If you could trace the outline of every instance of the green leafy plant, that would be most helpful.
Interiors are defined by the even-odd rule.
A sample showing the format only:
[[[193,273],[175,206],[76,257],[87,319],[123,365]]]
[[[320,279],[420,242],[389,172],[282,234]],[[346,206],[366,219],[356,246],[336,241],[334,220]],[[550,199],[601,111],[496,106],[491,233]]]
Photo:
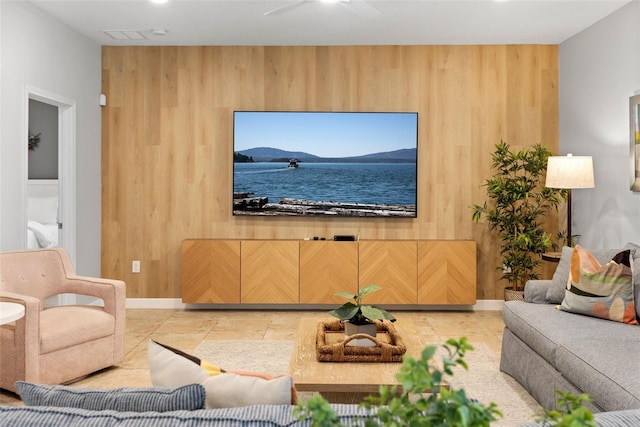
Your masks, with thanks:
[[[468,369],[467,364],[464,360],[465,353],[473,349],[466,338],[462,337],[458,340],[449,339],[442,347],[446,353],[442,358],[441,368],[433,362],[437,346],[428,346],[423,349],[419,360],[406,356],[396,377],[402,386],[381,386],[379,396],[371,396],[359,406],[367,409],[367,415],[363,415],[360,425],[367,427],[450,427],[486,427],[503,415],[494,403],[484,404],[468,397],[463,389],[457,390],[445,386],[447,377],[453,376],[453,369],[457,366]],[[558,391],[558,410],[545,410],[544,417],[537,421],[545,427],[597,427],[591,411],[585,405],[592,400],[585,393],[577,397],[570,393]],[[332,406],[320,395],[316,395],[306,401],[300,402],[293,410],[293,415],[302,421],[310,418],[312,427],[344,427]]]
[[[353,299],[354,302],[349,301],[341,306],[327,313],[343,321],[348,321],[357,325],[362,325],[368,323],[373,320],[388,320],[393,322],[397,319],[387,311],[376,306],[362,304],[362,300],[365,296],[381,289],[379,285],[370,284],[360,289],[356,295],[346,292],[338,292],[333,295],[345,298],[349,300]]]
[[[567,190],[548,188],[544,186],[548,157],[553,154],[540,144],[515,152],[506,142],[501,141],[492,155],[492,169],[496,173],[484,182],[491,204],[471,205],[473,221],[478,222],[484,217],[491,230],[496,230],[501,241],[500,254],[503,262],[495,268],[503,273],[501,278],[507,281],[513,290],[522,291],[527,281],[538,278],[537,270],[541,263],[540,255],[553,246],[551,236],[543,229],[543,221],[553,210],[557,211],[560,201],[567,198]]]
[[[563,230],[558,232],[556,236],[558,241],[557,245],[554,241],[553,249],[560,249],[564,246],[574,247],[576,243],[581,236],[582,235],[576,234],[572,234],[570,240],[567,235],[567,231]]]
[[[456,390],[444,387],[446,376],[453,376],[453,368],[457,366],[468,368],[464,358],[465,353],[473,348],[464,337],[459,340],[450,339],[443,346],[446,354],[442,359],[442,369],[432,362],[436,351],[436,346],[428,346],[422,351],[420,360],[406,356],[396,377],[403,386],[380,386],[380,396],[370,396],[362,406],[368,409],[370,415],[364,418],[364,425],[368,427],[379,426],[414,426],[418,427],[437,426],[456,426],[479,427],[489,426],[491,422],[502,416],[494,403],[486,405],[467,397],[464,389]],[[294,410],[294,415],[301,420],[311,418],[313,427],[325,427],[342,426],[332,407],[327,403],[321,395],[317,395],[307,401],[299,404]]]
[[[583,394],[576,396],[569,392],[555,391],[559,396],[557,400],[559,409],[557,410],[545,410],[545,417],[538,421],[545,427],[553,426],[560,427],[598,427],[593,414],[585,405],[592,400],[587,394]]]

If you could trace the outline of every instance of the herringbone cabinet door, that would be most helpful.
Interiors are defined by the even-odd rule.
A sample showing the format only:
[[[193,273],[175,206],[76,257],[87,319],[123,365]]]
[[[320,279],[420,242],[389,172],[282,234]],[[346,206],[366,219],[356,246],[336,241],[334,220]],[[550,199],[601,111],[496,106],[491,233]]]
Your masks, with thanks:
[[[467,305],[476,303],[476,241],[419,241],[418,246],[418,304],[456,304]]]
[[[342,298],[334,296],[335,292],[351,292],[355,294],[358,284],[358,242],[314,241],[301,241],[300,246],[300,303],[311,304],[340,304],[347,302]]]
[[[381,290],[367,296],[363,302],[381,304],[417,304],[417,241],[361,241],[359,259],[360,272],[359,283],[360,288],[370,284],[375,284],[382,287]]]
[[[257,240],[243,240],[241,248],[241,299],[242,303],[269,304],[297,304],[299,300],[299,241]]]
[[[182,252],[181,276],[182,280],[182,303],[221,303],[236,304],[240,303],[240,241],[234,240],[197,239],[183,241]]]

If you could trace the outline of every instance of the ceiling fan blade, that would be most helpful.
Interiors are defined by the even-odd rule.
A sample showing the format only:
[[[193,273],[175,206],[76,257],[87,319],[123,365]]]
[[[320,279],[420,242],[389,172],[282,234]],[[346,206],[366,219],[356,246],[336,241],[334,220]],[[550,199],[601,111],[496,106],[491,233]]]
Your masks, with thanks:
[[[367,18],[373,18],[382,15],[382,11],[381,11],[370,3],[364,0],[351,0],[346,2],[338,2],[341,6],[347,9],[351,12],[357,15]]]
[[[287,12],[303,5],[308,2],[306,1],[308,0],[300,0],[293,3],[288,4],[271,10],[264,13],[264,16],[277,15],[279,15]]]

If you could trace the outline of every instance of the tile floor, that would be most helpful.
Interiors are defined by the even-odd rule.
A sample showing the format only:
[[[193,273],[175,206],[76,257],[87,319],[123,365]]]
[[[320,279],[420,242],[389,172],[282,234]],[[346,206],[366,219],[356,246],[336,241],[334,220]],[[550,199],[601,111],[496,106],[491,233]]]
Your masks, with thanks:
[[[193,351],[201,341],[235,339],[294,340],[299,318],[306,316],[318,316],[322,311],[284,311],[214,310],[168,310],[128,309],[127,314],[126,339],[126,353],[125,360],[117,366],[100,371],[73,384],[77,386],[108,388],[127,386],[150,386],[147,356],[147,341],[152,339],[188,352]],[[471,343],[484,343],[499,356],[500,352],[502,331],[504,327],[501,311],[454,312],[450,311],[395,311],[394,315],[400,319],[406,316],[414,317],[416,323],[424,327],[424,335],[439,344],[449,338],[467,337]],[[12,393],[0,390],[0,405],[21,405],[19,397]]]

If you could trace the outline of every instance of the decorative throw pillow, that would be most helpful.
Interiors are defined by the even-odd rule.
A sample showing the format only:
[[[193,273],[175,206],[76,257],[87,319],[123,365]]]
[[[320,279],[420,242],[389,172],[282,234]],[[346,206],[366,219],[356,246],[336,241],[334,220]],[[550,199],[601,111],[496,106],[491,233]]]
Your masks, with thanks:
[[[148,349],[149,355],[149,365],[152,384],[160,386],[177,386],[192,382],[196,382],[203,385],[206,391],[206,408],[215,408],[245,406],[259,404],[297,404],[297,397],[292,377],[288,376],[274,376],[250,372],[238,371],[228,372],[197,357],[165,345],[150,340]]]
[[[561,310],[631,324],[637,325],[633,291],[633,273],[631,267],[631,250],[626,250],[618,253],[606,265],[601,265],[590,252],[578,245],[574,249],[571,262],[570,277],[564,299],[559,307]]]
[[[624,249],[629,249],[632,251],[633,265],[632,263],[633,276],[634,298],[635,305],[636,311],[636,318],[640,324],[640,245],[631,242],[627,242],[623,248]]]
[[[164,412],[180,410],[195,410],[204,408],[205,402],[205,388],[199,384],[191,384],[179,387],[151,387],[137,388],[95,389],[54,385],[33,384],[28,382],[19,381],[15,384],[25,406],[43,406],[66,407],[100,411],[109,410],[132,412]]]
[[[553,275],[551,285],[547,290],[546,297],[546,301],[551,304],[559,304],[563,301],[567,287],[571,265],[571,261],[573,253],[573,247],[565,247],[562,248],[561,254],[561,258]],[[626,245],[623,249],[617,248],[601,249],[593,250],[592,254],[600,264],[605,264],[615,256],[619,252],[627,248]]]

